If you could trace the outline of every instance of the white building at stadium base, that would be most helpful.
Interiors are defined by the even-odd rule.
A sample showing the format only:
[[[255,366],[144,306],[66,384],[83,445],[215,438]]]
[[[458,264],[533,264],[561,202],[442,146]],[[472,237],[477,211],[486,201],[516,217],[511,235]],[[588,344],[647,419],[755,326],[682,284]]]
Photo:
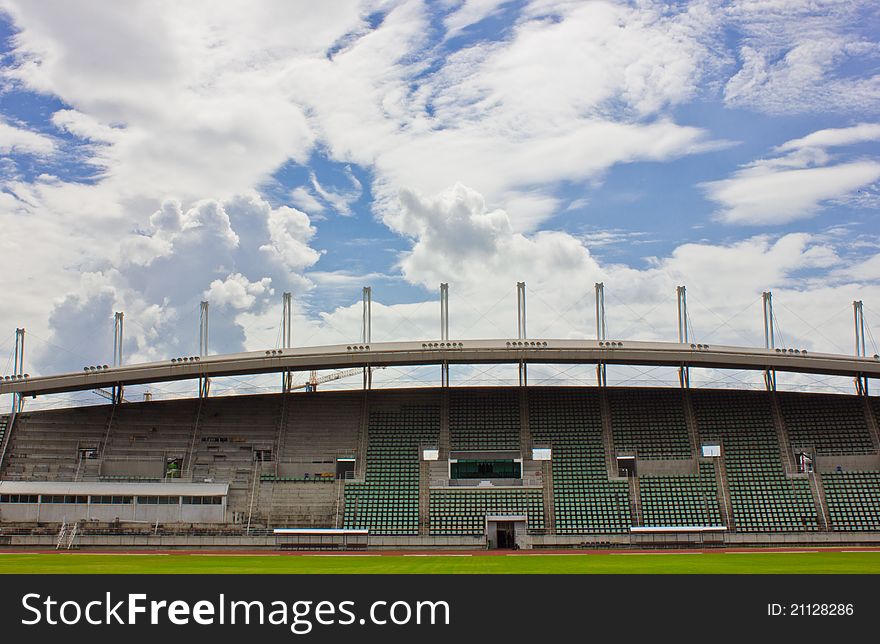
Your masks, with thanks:
[[[20,523],[69,523],[81,521],[140,523],[193,523],[220,524],[226,522],[226,500],[229,484],[155,483],[127,483],[122,487],[117,482],[0,481],[0,512],[4,521]]]

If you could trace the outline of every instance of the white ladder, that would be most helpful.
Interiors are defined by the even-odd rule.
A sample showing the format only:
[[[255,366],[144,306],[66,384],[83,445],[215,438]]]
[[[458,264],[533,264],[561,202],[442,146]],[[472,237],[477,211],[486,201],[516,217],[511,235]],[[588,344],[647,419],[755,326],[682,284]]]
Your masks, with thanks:
[[[60,550],[64,549],[69,550],[73,547],[76,538],[78,534],[79,526],[79,522],[76,522],[72,525],[63,521],[56,542],[56,550]]]
[[[68,524],[65,522],[63,522],[60,529],[57,539],[56,544],[56,550],[61,550],[67,534],[68,528]]]
[[[68,532],[67,540],[66,545],[66,549],[69,550],[73,547],[76,538],[78,534],[79,526],[79,522],[75,522],[72,528]]]

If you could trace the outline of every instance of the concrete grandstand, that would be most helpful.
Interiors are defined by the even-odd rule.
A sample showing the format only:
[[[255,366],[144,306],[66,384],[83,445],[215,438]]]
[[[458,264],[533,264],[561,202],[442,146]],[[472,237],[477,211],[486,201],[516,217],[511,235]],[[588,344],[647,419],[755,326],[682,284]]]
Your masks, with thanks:
[[[876,400],[864,396],[709,390],[516,387],[338,391],[142,402],[20,413],[8,435],[0,486],[0,517],[6,543],[50,544],[62,524],[79,524],[79,544],[112,542],[114,531],[128,535],[126,543],[192,543],[187,532],[217,544],[275,545],[269,528],[367,529],[372,547],[551,547],[611,544],[880,543],[880,458]]]
[[[597,340],[532,339],[526,336],[524,296],[517,339],[450,341],[445,318],[440,341],[370,343],[367,299],[362,342],[332,346],[280,349],[228,355],[203,355],[125,366],[120,352],[111,366],[86,367],[82,372],[29,377],[16,353],[16,373],[0,381],[0,394],[13,394],[13,413],[0,419],[0,543],[15,546],[241,547],[516,548],[818,544],[880,545],[880,404],[868,394],[869,379],[880,376],[878,356],[823,354],[772,346],[757,349],[689,343],[685,326],[677,343],[608,341],[597,322]],[[519,372],[519,387],[451,387],[449,364],[514,364]],[[608,386],[605,371],[608,365],[662,365],[678,369],[678,388]],[[848,376],[856,383],[854,395],[777,391],[776,371]],[[700,368],[763,371],[765,391],[690,388],[689,372]],[[440,372],[440,387],[373,389],[372,370],[396,365],[436,365]],[[596,386],[530,386],[527,367],[536,364],[595,364]],[[210,396],[212,377],[282,373],[279,394]],[[24,409],[24,398],[81,390],[106,390],[111,404],[33,411]],[[345,368],[341,375],[363,374],[363,387],[344,391],[296,390],[292,373]],[[198,379],[197,398],[126,402],[126,386]]]

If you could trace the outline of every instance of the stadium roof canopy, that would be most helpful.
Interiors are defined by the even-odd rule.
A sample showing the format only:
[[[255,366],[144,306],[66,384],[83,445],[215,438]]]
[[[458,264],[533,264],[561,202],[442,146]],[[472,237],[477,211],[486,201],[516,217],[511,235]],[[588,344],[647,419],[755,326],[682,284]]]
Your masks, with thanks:
[[[516,364],[520,363],[637,365],[729,369],[762,371],[768,370],[870,378],[880,378],[880,358],[814,353],[799,349],[772,349],[658,342],[578,340],[516,340],[491,339],[447,342],[429,341],[334,345],[195,357],[173,358],[165,361],[112,367],[87,367],[81,372],[35,377],[8,377],[0,381],[0,394],[16,393],[34,395],[212,377],[361,367],[404,366],[454,364]]]

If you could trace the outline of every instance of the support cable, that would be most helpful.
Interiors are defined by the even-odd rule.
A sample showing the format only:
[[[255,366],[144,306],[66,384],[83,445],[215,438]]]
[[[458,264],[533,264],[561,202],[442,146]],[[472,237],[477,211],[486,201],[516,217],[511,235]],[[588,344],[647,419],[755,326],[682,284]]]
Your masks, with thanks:
[[[706,337],[709,338],[713,337],[716,332],[725,326],[737,334],[741,339],[745,340],[745,346],[754,346],[754,339],[746,336],[741,330],[730,324],[730,321],[746,312],[763,298],[759,296],[745,307],[726,318],[723,317],[705,304],[698,298],[694,297],[693,293],[689,293],[690,299],[705,310],[718,318],[722,322],[717,326],[709,331]]]
[[[542,337],[544,332],[550,328],[555,322],[560,321],[571,324],[571,321],[564,318],[564,314],[559,312],[556,308],[551,305],[539,295],[535,289],[526,286],[527,291],[534,297],[535,297],[549,310],[556,315],[556,318],[544,327],[535,337]],[[588,295],[586,294],[565,310],[566,314]],[[579,328],[579,325],[574,325],[575,328]]]
[[[824,339],[840,353],[843,354],[847,353],[837,343],[829,338],[820,330],[805,320],[794,311],[781,302],[776,303],[790,313],[805,325],[806,325],[808,329],[816,333]],[[787,346],[786,343],[783,342],[783,346]],[[835,314],[831,319],[839,314]]]
[[[501,332],[501,337],[507,337],[510,335],[500,327],[492,320],[486,317],[490,313],[500,304],[509,298],[511,290],[507,290],[503,296],[497,301],[484,313],[480,313],[479,309],[470,304],[466,298],[462,298],[461,301],[465,303],[478,313],[479,317],[468,327],[463,332],[462,337],[466,337],[468,332],[479,322],[484,319],[492,324],[497,330]]]
[[[632,314],[637,316],[636,321],[624,330],[624,332],[618,337],[627,338],[627,334],[633,327],[636,322],[645,322],[648,327],[657,334],[662,336],[659,330],[651,324],[647,317],[666,302],[660,302],[658,303],[643,315],[639,315],[634,309],[618,298],[611,292],[610,296],[614,301],[628,309]]]

